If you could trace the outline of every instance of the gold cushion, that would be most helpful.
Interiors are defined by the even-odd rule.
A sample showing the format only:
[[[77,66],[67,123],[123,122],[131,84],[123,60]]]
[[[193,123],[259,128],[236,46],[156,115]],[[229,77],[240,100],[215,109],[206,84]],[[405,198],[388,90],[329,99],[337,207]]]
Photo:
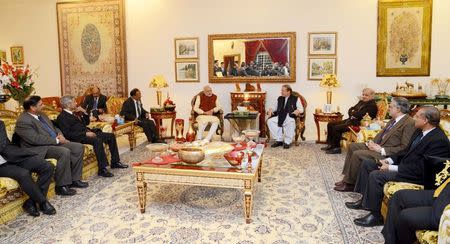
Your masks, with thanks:
[[[420,244],[433,244],[437,243],[438,237],[438,233],[437,231],[423,230],[420,230],[416,231],[416,237]]]
[[[450,204],[448,205],[447,205],[441,217],[440,222],[438,236],[440,242],[443,243],[448,243],[448,242],[450,239]]]
[[[390,199],[394,193],[400,190],[406,190],[404,189],[415,190],[422,190],[425,188],[421,185],[413,184],[412,183],[400,182],[395,182],[392,181],[385,183],[383,190],[384,194],[387,199]]]
[[[125,102],[127,98],[117,97],[110,97],[107,101],[106,103],[108,112],[110,114],[115,115],[120,113],[123,103]]]
[[[102,132],[110,133],[112,132],[112,128],[110,123],[104,122],[91,122],[88,127],[92,129],[97,128],[102,130]]]

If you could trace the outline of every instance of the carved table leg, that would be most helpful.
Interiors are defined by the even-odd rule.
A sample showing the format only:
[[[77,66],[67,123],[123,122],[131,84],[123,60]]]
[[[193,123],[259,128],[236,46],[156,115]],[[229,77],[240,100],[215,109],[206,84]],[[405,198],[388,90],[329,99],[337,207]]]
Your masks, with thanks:
[[[261,174],[263,161],[263,157],[261,154],[261,157],[257,171],[258,171],[258,182],[261,182]]]
[[[143,213],[145,212],[146,202],[146,196],[147,184],[144,180],[144,173],[140,172],[138,172],[137,175],[137,186],[139,202],[140,209],[141,213]]]
[[[251,221],[252,202],[253,198],[252,193],[252,181],[250,180],[245,180],[244,185],[244,202],[245,216],[246,222],[248,225]]]
[[[136,145],[136,141],[135,132],[133,131],[129,133],[128,134],[128,138],[130,146],[130,151],[134,151],[132,150],[134,149]]]

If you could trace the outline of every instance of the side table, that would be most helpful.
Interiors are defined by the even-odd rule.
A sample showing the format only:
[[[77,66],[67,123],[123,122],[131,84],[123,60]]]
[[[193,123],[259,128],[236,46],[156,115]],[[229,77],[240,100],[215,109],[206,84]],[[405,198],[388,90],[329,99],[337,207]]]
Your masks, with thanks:
[[[174,139],[174,124],[176,117],[176,112],[174,111],[165,111],[163,112],[150,112],[151,118],[155,120],[156,128],[160,135],[160,138],[163,139]],[[171,119],[171,125],[170,132],[170,136],[166,136],[164,138],[160,132],[160,128],[162,124],[162,120],[164,119]]]
[[[341,121],[343,117],[343,114],[339,113],[317,113],[319,114],[314,113],[314,120],[316,125],[317,131],[317,138],[316,143],[322,143],[322,144],[326,143],[326,141],[322,141],[320,138],[321,131],[319,122],[327,122]]]

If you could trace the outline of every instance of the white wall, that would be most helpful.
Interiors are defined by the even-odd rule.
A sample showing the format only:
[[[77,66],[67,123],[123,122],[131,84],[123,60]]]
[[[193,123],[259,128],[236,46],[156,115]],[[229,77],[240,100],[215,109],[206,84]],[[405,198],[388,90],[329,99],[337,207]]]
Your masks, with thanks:
[[[292,84],[294,89],[301,92],[309,102],[307,113],[307,139],[315,139],[315,126],[311,117],[315,107],[321,107],[325,100],[325,91],[318,86],[318,81],[307,81],[307,32],[338,31],[338,77],[343,85],[334,92],[333,103],[340,106],[342,112],[355,103],[356,97],[362,88],[368,86],[380,91],[392,91],[396,83],[409,80],[426,84],[434,77],[449,77],[450,34],[449,30],[450,16],[450,0],[434,0],[433,13],[431,65],[431,77],[392,77],[388,78],[376,77],[376,54],[377,0],[276,0],[230,0],[226,1],[208,0],[126,0],[126,24],[129,88],[137,87],[143,91],[145,104],[153,107],[156,103],[155,92],[148,87],[148,81],[154,74],[163,74],[170,83],[170,93],[177,104],[178,117],[187,119],[189,112],[189,102],[193,94],[200,90],[202,86],[208,84],[207,34],[233,33],[295,31],[297,35],[297,82]],[[2,15],[2,32],[0,36],[0,49],[7,50],[9,60],[9,47],[13,45],[23,45],[25,50],[25,61],[35,67],[39,67],[39,76],[37,80],[37,93],[42,96],[60,95],[60,82],[56,14],[56,0],[0,0],[0,8]],[[173,38],[188,36],[200,37],[200,83],[175,83]],[[230,111],[229,92],[235,88],[233,84],[212,84],[213,88],[220,98],[225,111]],[[267,106],[274,102],[279,92],[280,86],[276,84],[262,84],[262,88],[268,92]]]

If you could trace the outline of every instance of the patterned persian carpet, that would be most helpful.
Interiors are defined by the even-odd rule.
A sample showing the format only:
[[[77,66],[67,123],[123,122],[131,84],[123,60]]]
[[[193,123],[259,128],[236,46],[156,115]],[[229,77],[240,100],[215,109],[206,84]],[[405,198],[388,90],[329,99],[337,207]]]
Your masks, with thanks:
[[[243,195],[240,190],[191,186],[149,184],[146,213],[141,214],[138,208],[137,194],[132,169],[122,170],[113,170],[116,176],[108,179],[95,177],[90,179],[90,188],[78,190],[79,194],[72,197],[57,197],[51,200],[57,210],[57,214],[53,216],[43,216],[35,218],[23,214],[15,220],[0,227],[0,243],[351,243],[383,243],[383,238],[380,233],[381,227],[373,228],[356,227],[353,223],[354,218],[364,215],[365,211],[348,210],[343,202],[357,199],[358,195],[351,193],[341,193],[333,191],[334,182],[339,180],[345,155],[326,155],[319,149],[320,145],[304,143],[288,150],[266,148],[261,183],[257,183],[254,198],[253,220],[251,224],[245,224],[243,209]],[[126,153],[121,156],[123,162],[137,162],[149,156],[144,146],[140,146],[135,151]]]

